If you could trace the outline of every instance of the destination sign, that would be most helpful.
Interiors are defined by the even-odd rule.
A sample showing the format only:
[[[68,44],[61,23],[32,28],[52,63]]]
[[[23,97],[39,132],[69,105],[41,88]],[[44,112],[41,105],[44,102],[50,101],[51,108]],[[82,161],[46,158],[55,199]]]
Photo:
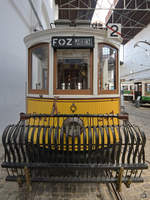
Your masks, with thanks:
[[[61,37],[57,36],[59,37],[52,37],[52,47],[55,48],[69,49],[76,48],[94,48],[94,37],[75,37],[67,36],[69,37],[65,36],[63,37],[59,36]]]

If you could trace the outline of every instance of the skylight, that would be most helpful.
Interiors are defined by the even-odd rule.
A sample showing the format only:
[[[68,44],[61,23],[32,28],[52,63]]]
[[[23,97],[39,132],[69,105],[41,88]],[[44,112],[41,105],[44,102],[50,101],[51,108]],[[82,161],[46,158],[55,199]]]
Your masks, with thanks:
[[[105,19],[109,11],[109,7],[110,9],[113,5],[115,0],[98,0],[97,3],[96,8],[94,12],[93,18],[92,19],[92,23],[98,22],[99,23],[105,24],[105,22],[106,24]]]

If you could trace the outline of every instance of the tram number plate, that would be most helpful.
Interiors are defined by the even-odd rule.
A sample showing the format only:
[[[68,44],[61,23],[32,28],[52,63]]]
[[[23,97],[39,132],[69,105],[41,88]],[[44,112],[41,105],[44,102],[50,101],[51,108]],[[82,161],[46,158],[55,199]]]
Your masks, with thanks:
[[[107,26],[108,30],[107,33],[107,37],[110,38],[120,38],[121,36],[121,24],[117,24],[109,23]]]

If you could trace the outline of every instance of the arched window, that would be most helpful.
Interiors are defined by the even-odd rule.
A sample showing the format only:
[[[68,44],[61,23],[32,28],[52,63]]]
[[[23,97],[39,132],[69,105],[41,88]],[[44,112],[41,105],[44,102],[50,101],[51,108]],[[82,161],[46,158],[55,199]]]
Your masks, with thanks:
[[[29,93],[42,94],[48,94],[49,82],[49,44],[45,43],[42,43],[29,48],[28,61],[28,91]]]
[[[99,94],[109,94],[118,93],[118,50],[114,47],[104,43],[100,43],[99,45],[98,43],[98,88]]]

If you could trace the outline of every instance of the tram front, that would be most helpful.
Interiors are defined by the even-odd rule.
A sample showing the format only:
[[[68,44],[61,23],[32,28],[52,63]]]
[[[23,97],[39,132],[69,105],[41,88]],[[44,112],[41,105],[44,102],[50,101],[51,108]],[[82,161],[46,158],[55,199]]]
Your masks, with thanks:
[[[106,183],[111,182],[118,184],[122,182],[129,186],[131,182],[139,182],[143,181],[141,175],[143,169],[146,169],[144,148],[146,141],[145,135],[139,128],[132,125],[128,120],[128,115],[120,112],[119,50],[121,38],[108,38],[107,29],[93,29],[88,24],[84,25],[79,23],[77,27],[71,27],[67,23],[56,22],[56,28],[40,32],[33,33],[24,38],[28,51],[28,87],[26,99],[26,114],[21,113],[19,122],[15,125],[9,125],[4,131],[2,138],[3,144],[5,151],[5,158],[2,167],[7,168],[9,173],[7,177],[8,181],[17,180],[19,176],[24,181],[26,177],[24,170],[18,170],[25,168],[29,170],[32,181],[69,182],[101,182]]]

